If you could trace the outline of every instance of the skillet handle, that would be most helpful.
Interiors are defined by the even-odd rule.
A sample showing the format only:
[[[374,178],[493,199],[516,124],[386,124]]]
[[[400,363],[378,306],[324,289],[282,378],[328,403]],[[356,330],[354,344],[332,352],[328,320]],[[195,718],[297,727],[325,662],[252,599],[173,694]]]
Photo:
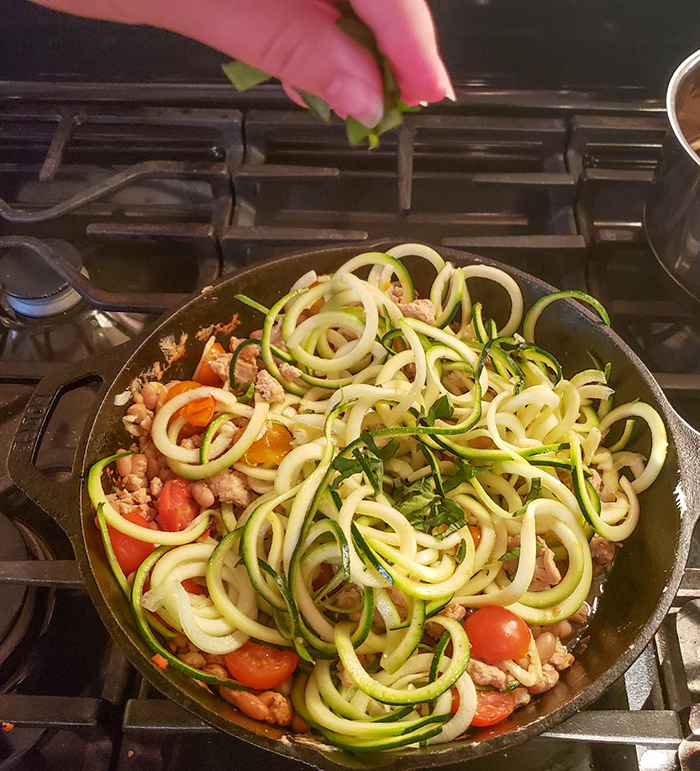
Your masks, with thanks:
[[[688,539],[692,536],[693,528],[700,518],[700,433],[694,429],[680,416],[673,410],[669,410],[669,418],[672,423],[678,461],[679,473],[679,484],[676,492],[676,496],[682,506],[684,530],[688,531]]]
[[[33,392],[24,411],[11,445],[8,460],[8,472],[14,484],[55,520],[72,540],[81,536],[80,507],[80,473],[87,435],[91,427],[95,414],[115,376],[127,359],[121,348],[103,355],[72,364],[42,379]],[[62,395],[71,389],[98,381],[100,385],[92,408],[88,411],[73,462],[70,477],[63,481],[54,480],[36,467],[35,462],[53,411]]]

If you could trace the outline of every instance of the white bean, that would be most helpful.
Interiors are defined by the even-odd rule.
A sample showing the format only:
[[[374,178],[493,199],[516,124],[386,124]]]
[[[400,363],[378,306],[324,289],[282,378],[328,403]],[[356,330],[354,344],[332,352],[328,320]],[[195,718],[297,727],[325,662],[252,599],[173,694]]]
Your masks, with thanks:
[[[118,474],[123,477],[128,475],[128,474],[132,473],[132,456],[128,455],[117,459],[116,464],[116,469]],[[123,449],[118,449],[117,454],[121,453],[126,451]]]
[[[204,508],[209,508],[215,503],[215,497],[211,490],[201,481],[197,481],[192,485],[191,492],[193,497],[198,504],[199,505]]]

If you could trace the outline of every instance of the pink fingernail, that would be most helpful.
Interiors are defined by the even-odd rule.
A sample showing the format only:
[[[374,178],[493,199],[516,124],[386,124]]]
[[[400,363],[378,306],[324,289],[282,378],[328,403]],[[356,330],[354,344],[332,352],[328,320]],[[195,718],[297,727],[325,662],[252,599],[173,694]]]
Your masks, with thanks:
[[[336,77],[327,91],[325,96],[328,102],[339,111],[347,113],[364,125],[370,127],[376,126],[382,118],[384,111],[383,96],[377,95],[371,85],[350,74],[343,73]]]

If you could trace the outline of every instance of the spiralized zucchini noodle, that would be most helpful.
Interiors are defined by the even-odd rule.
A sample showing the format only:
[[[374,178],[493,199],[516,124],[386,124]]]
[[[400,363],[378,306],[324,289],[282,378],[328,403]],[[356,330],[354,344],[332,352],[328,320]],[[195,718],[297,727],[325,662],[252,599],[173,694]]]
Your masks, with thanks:
[[[652,407],[639,401],[615,405],[610,367],[600,364],[566,375],[555,356],[537,345],[537,321],[551,303],[571,297],[590,305],[607,324],[608,316],[597,301],[581,292],[559,292],[542,297],[526,312],[518,283],[506,272],[485,264],[454,266],[427,246],[408,244],[355,256],[330,275],[305,274],[270,308],[238,295],[246,313],[262,321],[257,337],[231,340],[231,353],[210,339],[189,389],[177,383],[148,383],[125,418],[133,448],[97,462],[89,474],[89,490],[112,569],[132,604],[136,623],[159,662],[224,693],[245,712],[241,692],[263,699],[257,688],[230,676],[220,664],[249,641],[296,653],[300,663],[280,694],[289,705],[285,725],[293,712],[322,740],[357,752],[450,741],[485,722],[477,719],[484,695],[503,695],[507,713],[557,682],[559,672],[574,661],[562,643],[583,622],[594,574],[611,562],[616,546],[632,534],[641,514],[638,496],[652,484],[664,465],[667,443],[664,423]],[[525,656],[495,660],[470,658],[469,622],[480,608],[503,606],[526,624]],[[178,478],[197,500],[194,515],[173,527],[165,524],[162,486]],[[468,289],[472,277],[497,283],[511,299],[508,317],[496,323]],[[125,575],[113,533],[146,545],[146,555],[135,574]],[[404,257],[425,259],[436,275],[426,297],[418,299]],[[149,463],[112,477],[114,493],[103,489],[104,470],[131,452]],[[647,425],[649,459],[627,447],[640,422]],[[171,641],[185,637],[188,656]],[[199,592],[185,590],[187,580],[195,581]],[[137,505],[143,517],[126,516]],[[197,417],[207,404],[206,425]]]

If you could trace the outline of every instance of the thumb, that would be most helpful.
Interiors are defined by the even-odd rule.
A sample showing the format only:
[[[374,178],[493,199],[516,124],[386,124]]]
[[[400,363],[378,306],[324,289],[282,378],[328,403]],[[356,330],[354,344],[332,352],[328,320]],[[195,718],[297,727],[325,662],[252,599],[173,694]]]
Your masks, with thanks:
[[[383,115],[383,84],[378,68],[371,54],[337,27],[338,12],[332,5],[316,0],[206,0],[196,3],[186,0],[155,0],[142,6],[148,18],[142,20],[155,26],[160,26],[198,40],[277,77],[288,85],[314,94],[325,100],[339,113],[352,116],[365,125],[375,126]]]

